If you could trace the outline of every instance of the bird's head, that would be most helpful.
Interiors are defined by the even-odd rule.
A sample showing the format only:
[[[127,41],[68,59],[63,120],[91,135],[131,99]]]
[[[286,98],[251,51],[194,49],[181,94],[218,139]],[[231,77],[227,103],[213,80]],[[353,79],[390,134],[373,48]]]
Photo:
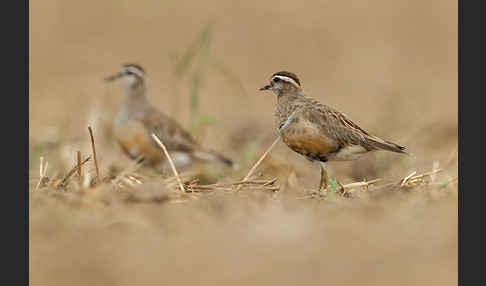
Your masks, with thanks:
[[[144,69],[140,65],[136,64],[123,64],[119,72],[113,75],[109,76],[105,78],[105,82],[120,81],[123,87],[128,88],[135,88],[139,86],[143,86],[145,82],[145,74],[146,76]]]
[[[301,83],[298,77],[293,73],[286,71],[281,71],[272,75],[269,85],[259,89],[262,91],[271,89],[274,93],[278,95],[282,92],[299,92],[302,90]]]

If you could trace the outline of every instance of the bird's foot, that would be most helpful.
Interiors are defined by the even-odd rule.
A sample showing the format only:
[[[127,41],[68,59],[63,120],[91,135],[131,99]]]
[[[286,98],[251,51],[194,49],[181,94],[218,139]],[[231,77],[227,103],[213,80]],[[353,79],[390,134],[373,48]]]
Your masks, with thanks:
[[[327,197],[330,193],[344,194],[344,188],[343,184],[336,179],[335,178],[331,178],[328,184],[324,184],[320,185],[317,189],[310,191],[309,194],[312,198],[323,198]]]

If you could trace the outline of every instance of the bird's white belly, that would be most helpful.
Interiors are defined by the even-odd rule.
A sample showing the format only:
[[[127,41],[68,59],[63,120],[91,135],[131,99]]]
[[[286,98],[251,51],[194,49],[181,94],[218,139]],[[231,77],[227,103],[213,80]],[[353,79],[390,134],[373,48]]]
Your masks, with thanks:
[[[185,152],[179,152],[175,151],[169,153],[171,158],[173,162],[176,167],[184,167],[188,165],[192,162],[192,158],[191,158],[190,154],[189,154]]]
[[[368,152],[370,152],[363,147],[358,145],[351,145],[353,146],[348,146],[340,149],[338,152],[329,154],[328,156],[328,160],[337,161],[348,161],[355,160],[360,158]]]

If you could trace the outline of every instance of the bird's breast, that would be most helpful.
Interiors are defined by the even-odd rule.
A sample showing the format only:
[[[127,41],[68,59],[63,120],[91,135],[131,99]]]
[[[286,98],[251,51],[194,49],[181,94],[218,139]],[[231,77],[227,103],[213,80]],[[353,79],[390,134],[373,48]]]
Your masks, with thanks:
[[[317,128],[308,125],[308,124],[303,123],[290,126],[281,132],[282,141],[292,150],[313,160],[324,160],[331,153],[335,151],[339,148],[338,144],[333,140],[322,133],[322,131]]]
[[[128,121],[118,124],[116,124],[114,128],[114,135],[122,150],[126,153],[132,158],[135,158],[139,156],[144,156],[146,160],[154,162],[162,159],[161,152],[155,145],[151,140],[153,140],[148,136],[144,126],[140,122],[136,121]]]

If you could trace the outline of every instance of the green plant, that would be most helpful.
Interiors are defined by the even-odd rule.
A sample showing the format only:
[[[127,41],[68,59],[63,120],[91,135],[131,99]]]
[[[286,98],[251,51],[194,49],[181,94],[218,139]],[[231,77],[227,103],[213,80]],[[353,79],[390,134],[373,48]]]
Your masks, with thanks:
[[[215,123],[215,119],[202,113],[200,106],[202,92],[207,77],[206,75],[209,68],[213,69],[219,74],[235,89],[237,94],[244,94],[245,91],[241,82],[236,74],[226,65],[211,55],[211,46],[215,25],[214,21],[209,21],[198,34],[181,56],[177,51],[171,51],[169,55],[173,66],[174,84],[173,88],[175,101],[172,113],[175,115],[180,112],[180,97],[181,83],[187,81],[189,89],[189,132],[197,137],[201,137],[205,127]]]

